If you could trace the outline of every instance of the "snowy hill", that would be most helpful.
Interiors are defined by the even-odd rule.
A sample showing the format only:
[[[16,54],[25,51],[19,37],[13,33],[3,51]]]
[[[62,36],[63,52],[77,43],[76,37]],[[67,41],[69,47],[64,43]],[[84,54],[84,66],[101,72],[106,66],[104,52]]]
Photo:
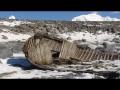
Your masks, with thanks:
[[[73,18],[72,21],[120,21],[120,19],[114,18],[108,17],[110,16],[102,17],[103,16],[96,14],[98,13],[94,13],[86,15],[81,15]]]
[[[12,15],[7,19],[16,19],[16,17]]]

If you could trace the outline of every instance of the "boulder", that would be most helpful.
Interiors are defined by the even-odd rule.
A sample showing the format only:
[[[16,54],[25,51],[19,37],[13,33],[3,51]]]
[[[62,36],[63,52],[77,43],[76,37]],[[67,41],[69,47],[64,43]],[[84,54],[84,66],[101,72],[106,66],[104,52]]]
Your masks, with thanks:
[[[104,53],[105,52],[105,48],[103,47],[98,47],[94,50],[98,50]]]
[[[114,38],[112,41],[116,43],[120,43],[120,39],[118,38]]]
[[[2,31],[4,30],[0,29],[0,33],[4,32]]]
[[[2,34],[2,39],[8,39],[8,37],[3,35]]]
[[[4,58],[3,59],[7,58],[11,56],[13,56],[12,50],[5,46],[6,45],[0,44],[0,58]]]
[[[83,40],[74,40],[73,42],[77,44],[77,45],[81,45],[82,41]]]
[[[82,42],[86,42],[86,39],[82,39]]]
[[[24,43],[25,42],[17,41],[18,42],[14,41],[10,41],[6,43],[4,43],[7,47],[11,49],[13,53],[18,53],[24,51],[22,50]]]
[[[73,39],[69,36],[68,35],[67,40],[71,40]]]

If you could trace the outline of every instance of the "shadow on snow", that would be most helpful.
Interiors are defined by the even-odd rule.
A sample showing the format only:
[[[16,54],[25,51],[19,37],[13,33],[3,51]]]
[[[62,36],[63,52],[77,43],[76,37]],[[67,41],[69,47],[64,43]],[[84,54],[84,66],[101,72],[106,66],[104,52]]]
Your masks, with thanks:
[[[7,64],[9,64],[16,67],[20,67],[21,69],[25,70],[38,69],[37,67],[33,65],[25,58],[10,58],[7,60]]]

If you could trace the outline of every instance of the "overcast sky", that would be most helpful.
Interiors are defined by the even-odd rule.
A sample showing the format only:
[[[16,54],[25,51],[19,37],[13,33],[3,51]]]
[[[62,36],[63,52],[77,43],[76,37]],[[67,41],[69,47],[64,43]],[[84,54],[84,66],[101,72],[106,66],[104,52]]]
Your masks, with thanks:
[[[7,18],[11,15],[13,15],[18,19],[25,19],[40,20],[70,20],[74,17],[79,16],[85,14],[89,14],[95,12],[100,15],[103,16],[109,16],[113,18],[119,18],[120,20],[120,12],[118,11],[0,11],[0,18]]]

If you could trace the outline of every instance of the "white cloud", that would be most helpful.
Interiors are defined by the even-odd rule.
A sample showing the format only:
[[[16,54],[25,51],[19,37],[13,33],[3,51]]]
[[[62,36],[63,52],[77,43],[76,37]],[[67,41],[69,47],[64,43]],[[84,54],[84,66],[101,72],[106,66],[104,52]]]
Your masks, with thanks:
[[[120,12],[120,11],[115,11],[110,14],[119,14]]]

